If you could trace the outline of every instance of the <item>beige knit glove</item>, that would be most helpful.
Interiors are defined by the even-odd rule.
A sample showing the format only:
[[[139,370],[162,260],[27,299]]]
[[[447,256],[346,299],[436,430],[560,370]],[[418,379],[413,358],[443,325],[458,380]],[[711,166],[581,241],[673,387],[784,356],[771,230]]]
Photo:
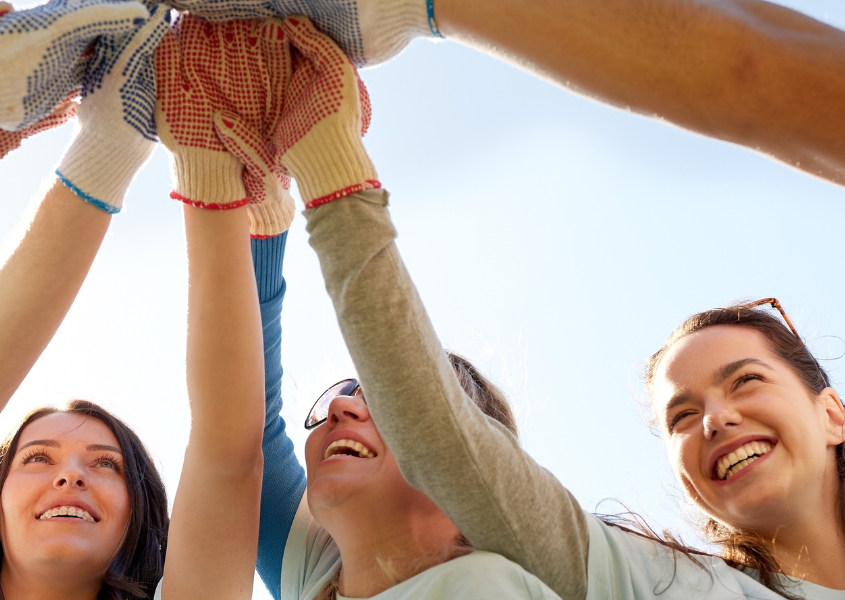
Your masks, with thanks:
[[[321,32],[305,17],[290,17],[284,21],[284,31],[295,48],[292,77],[286,93],[284,110],[275,134],[276,155],[281,166],[296,179],[307,209],[363,190],[381,187],[376,171],[363,145],[362,138],[369,124],[371,111],[369,97],[354,65],[333,40]]]

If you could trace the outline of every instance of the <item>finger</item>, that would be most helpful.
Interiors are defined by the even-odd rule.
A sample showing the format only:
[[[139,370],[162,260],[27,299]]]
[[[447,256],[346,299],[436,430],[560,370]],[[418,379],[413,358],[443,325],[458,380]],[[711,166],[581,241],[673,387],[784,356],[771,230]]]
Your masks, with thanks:
[[[273,154],[269,146],[259,133],[247,125],[236,115],[227,111],[216,111],[213,116],[215,131],[226,149],[239,158],[252,178],[263,180],[273,177]]]
[[[137,30],[131,34],[131,38],[122,52],[122,63],[128,63],[132,61],[139,62],[145,59],[153,53],[169,30],[169,25],[171,18],[170,7],[164,4],[158,4],[150,14],[150,18]]]
[[[368,130],[371,121],[372,109],[369,94],[365,83],[358,77],[359,102],[362,124],[361,136],[364,137]]]
[[[340,57],[349,63],[349,60],[337,44],[328,36],[318,31],[310,20],[302,16],[287,17],[283,23],[284,30],[292,44],[310,61],[319,65],[325,65],[329,62]]]
[[[280,120],[284,106],[285,94],[292,71],[291,49],[288,38],[284,32],[281,19],[273,18],[264,22],[262,26],[262,45],[266,76],[268,77],[269,93],[267,113],[265,117],[265,131],[274,131]]]
[[[0,2],[0,17],[13,11],[14,10],[13,6],[9,3],[5,2]]]
[[[140,2],[128,1],[103,3],[98,1],[94,1],[80,4],[73,12],[65,17],[63,30],[69,32],[71,38],[75,40],[91,40],[102,35],[120,35],[135,30],[149,18],[150,14],[146,7]]]

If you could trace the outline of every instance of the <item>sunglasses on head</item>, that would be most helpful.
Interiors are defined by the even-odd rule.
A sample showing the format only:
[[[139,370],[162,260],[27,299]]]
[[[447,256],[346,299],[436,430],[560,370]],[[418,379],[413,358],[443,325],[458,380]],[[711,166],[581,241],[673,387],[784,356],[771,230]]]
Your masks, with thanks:
[[[312,407],[305,421],[305,428],[309,430],[319,426],[327,420],[329,408],[332,401],[339,396],[355,396],[361,389],[359,382],[353,378],[349,378],[341,381],[333,385],[323,392]],[[366,403],[362,393],[361,398]]]

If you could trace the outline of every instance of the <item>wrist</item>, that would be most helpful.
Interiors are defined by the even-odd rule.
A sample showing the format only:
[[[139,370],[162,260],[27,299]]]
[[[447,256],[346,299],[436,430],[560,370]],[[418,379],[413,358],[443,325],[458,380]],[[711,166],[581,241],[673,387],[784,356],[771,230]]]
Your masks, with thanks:
[[[136,173],[150,157],[155,147],[155,143],[140,136],[120,136],[99,127],[95,128],[83,126],[72,141],[56,172],[61,181],[77,195],[103,211],[114,214],[122,209],[124,197]]]
[[[196,150],[189,152],[172,154],[170,162],[174,184],[174,189],[171,197],[191,206],[215,210],[224,210],[244,206],[248,201],[247,195],[243,182],[243,163],[231,153],[207,150]]]
[[[306,208],[312,208],[331,201],[363,190],[381,187],[375,168],[365,150],[361,138],[354,134],[347,136],[320,135],[319,130],[322,123],[315,126],[311,133],[298,141],[294,150],[285,155],[283,160],[296,180]]]
[[[375,65],[396,55],[415,37],[442,37],[434,17],[434,0],[391,0],[391,2],[379,2],[359,3],[359,18],[367,33],[363,40],[365,64],[358,62],[359,66]]]

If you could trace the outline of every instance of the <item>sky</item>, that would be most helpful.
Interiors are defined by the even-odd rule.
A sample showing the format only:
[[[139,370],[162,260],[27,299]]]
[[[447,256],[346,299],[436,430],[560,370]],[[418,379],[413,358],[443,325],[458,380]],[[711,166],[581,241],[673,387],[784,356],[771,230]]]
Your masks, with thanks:
[[[679,528],[688,542],[697,543],[683,516],[690,512],[675,482],[660,439],[648,431],[641,373],[644,362],[687,315],[738,300],[777,296],[799,330],[837,382],[842,382],[845,341],[844,282],[840,280],[845,190],[789,168],[749,150],[701,136],[580,97],[479,52],[454,43],[417,40],[398,58],[362,74],[372,97],[374,116],[366,144],[390,197],[400,250],[443,344],[471,359],[507,392],[519,416],[523,447],[570,488],[586,510],[621,511],[620,501],[661,527]],[[184,370],[187,278],[181,205],[167,197],[171,188],[165,152],[159,147],[136,179],[77,300],[62,327],[0,417],[0,431],[7,431],[32,407],[84,397],[102,404],[127,420],[148,444],[162,470],[172,499],[180,473],[189,424]],[[289,235],[285,268],[288,290],[283,313],[284,415],[299,452],[306,438],[300,424],[317,395],[330,384],[354,373],[304,229],[305,219],[298,214]],[[43,194],[73,129],[69,125],[26,141],[21,149],[0,161],[0,234],[7,254],[34,204]],[[810,0],[783,3],[845,29],[845,5],[839,0]],[[258,581],[254,599],[270,599]]]

